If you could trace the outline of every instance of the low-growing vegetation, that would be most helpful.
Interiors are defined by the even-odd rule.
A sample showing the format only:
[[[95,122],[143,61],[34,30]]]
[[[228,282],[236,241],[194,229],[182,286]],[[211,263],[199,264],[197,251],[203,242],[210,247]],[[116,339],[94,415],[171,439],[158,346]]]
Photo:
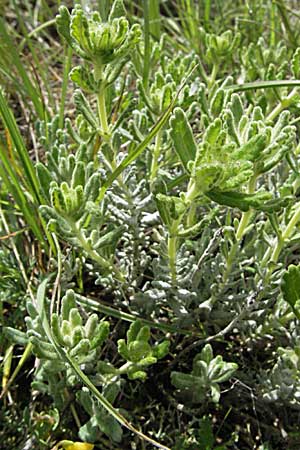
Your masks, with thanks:
[[[0,227],[1,363],[0,448],[16,450],[36,449],[71,450],[113,449],[218,450],[296,450],[300,448],[300,264],[300,168],[299,118],[300,108],[300,47],[299,14],[296,1],[126,0],[58,2],[4,0],[0,29]]]

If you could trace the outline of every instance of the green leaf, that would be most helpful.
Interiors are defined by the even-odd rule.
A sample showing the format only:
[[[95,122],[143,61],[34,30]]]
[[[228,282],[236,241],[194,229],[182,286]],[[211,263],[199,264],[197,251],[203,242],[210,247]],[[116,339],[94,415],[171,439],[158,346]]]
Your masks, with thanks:
[[[78,46],[85,52],[79,55],[89,60],[90,59],[91,45],[89,33],[89,26],[88,21],[81,7],[77,4],[75,8],[72,13],[71,21],[70,26],[70,34],[73,39],[77,42]]]
[[[92,339],[96,331],[98,323],[98,317],[96,313],[89,315],[88,319],[85,324],[85,334],[86,338],[91,339]]]
[[[70,309],[69,318],[69,320],[71,324],[72,327],[74,328],[82,325],[82,318],[77,308],[77,307]]]
[[[211,450],[215,447],[213,447],[215,441],[213,431],[212,424],[211,420],[207,417],[205,417],[200,420],[199,429],[199,449],[197,450]]]
[[[212,347],[210,344],[206,344],[204,348],[202,350],[200,354],[200,358],[204,361],[205,361],[208,366],[209,364],[213,358],[213,352]],[[196,358],[195,359],[196,361]]]
[[[150,328],[147,326],[145,325],[141,327],[137,335],[136,340],[141,341],[148,342],[150,338]]]
[[[137,339],[137,336],[142,326],[141,322],[138,320],[137,320],[131,324],[127,332],[127,343],[129,344]]]
[[[262,152],[266,147],[268,138],[266,134],[258,134],[260,135],[255,135],[247,142],[234,152],[233,157],[236,160],[242,159],[243,160],[254,162],[261,156]]]
[[[158,359],[152,356],[148,356],[144,358],[139,360],[138,362],[138,366],[140,367],[144,367],[152,365],[156,363]]]
[[[33,352],[38,358],[50,360],[56,361],[58,357],[57,353],[52,345],[49,343],[41,340],[35,336],[30,336],[29,340],[33,346]]]
[[[95,131],[96,130],[98,129],[98,122],[91,108],[89,103],[83,93],[78,89],[74,91],[74,102],[76,106],[76,108],[83,116]]]
[[[220,399],[220,387],[216,384],[212,384],[211,389],[211,394],[212,400],[214,403],[218,403]]]
[[[28,343],[28,338],[27,334],[19,330],[15,329],[11,327],[4,327],[3,330],[4,335],[10,340],[15,343],[19,345],[26,346]]]
[[[72,47],[73,43],[72,36],[71,38],[70,31],[70,27],[71,17],[68,10],[66,6],[61,6],[59,9],[59,13],[56,17],[56,22],[58,33],[65,38],[68,44]]]
[[[186,390],[197,389],[197,388],[199,384],[199,377],[188,374],[186,374],[179,372],[174,372],[176,371],[172,372],[171,373],[171,383],[178,389],[184,391]]]
[[[220,118],[217,118],[210,124],[206,131],[204,136],[204,140],[208,142],[208,143],[212,145],[216,144],[222,129],[222,122]]]
[[[224,362],[224,364],[221,375],[213,378],[216,383],[221,383],[230,379],[234,372],[238,369],[238,365],[235,363],[228,363]]]
[[[175,150],[185,169],[188,170],[188,161],[194,161],[196,154],[197,149],[192,130],[184,112],[181,108],[175,108],[170,120],[171,130],[170,134],[174,143]]]
[[[120,339],[119,341],[118,339],[118,352],[126,361],[130,361],[130,355],[127,347],[126,342],[124,339]]]
[[[101,347],[107,338],[109,334],[110,325],[108,321],[104,321],[99,323],[97,328],[95,332],[95,335],[91,342],[91,347],[92,349],[96,348]]]
[[[214,190],[205,193],[206,196],[217,203],[228,206],[232,207],[236,207],[243,211],[247,211],[251,208],[260,210],[265,203],[273,196],[271,194],[265,191],[252,194],[242,193],[233,191],[223,192]]]
[[[153,356],[158,359],[162,359],[163,358],[169,353],[170,341],[166,340],[153,347],[152,350]]]
[[[159,212],[163,214],[161,217],[164,222],[167,226],[172,225],[173,221],[178,219],[186,210],[186,206],[181,198],[172,196],[168,196],[160,193],[156,195],[156,202]]]
[[[293,56],[291,64],[292,71],[293,75],[296,79],[299,78],[300,74],[300,48],[297,48]]]
[[[110,23],[113,19],[118,18],[124,16],[125,18],[126,14],[126,10],[124,5],[123,0],[115,0],[112,6],[109,15],[108,20]]]
[[[143,381],[145,381],[147,377],[147,373],[146,372],[136,368],[137,367],[133,366],[129,368],[128,373],[128,378],[132,380],[140,379]]]
[[[124,231],[126,227],[124,226],[120,226],[115,229],[106,233],[105,235],[100,237],[95,243],[93,246],[94,249],[99,249],[103,248],[107,246],[116,246],[116,245],[124,233]]]
[[[113,375],[118,374],[118,369],[117,369],[110,363],[103,361],[98,361],[97,366],[97,370],[102,374],[106,375],[113,374]]]
[[[258,210],[264,211],[270,214],[280,211],[283,208],[285,208],[294,202],[294,197],[290,196],[285,196],[287,197],[281,197],[270,200],[257,207]]]
[[[99,427],[101,431],[111,438],[114,442],[119,443],[121,442],[123,433],[122,429],[117,420],[108,414],[103,415],[102,413],[101,418],[101,420],[98,415],[97,417],[99,421]]]
[[[78,186],[84,186],[85,184],[85,170],[86,166],[84,162],[80,161],[77,161],[73,172],[71,182],[71,186],[73,189]]]
[[[72,81],[76,84],[83,90],[89,94],[98,92],[97,91],[97,86],[94,79],[93,75],[89,70],[82,66],[77,66],[72,69],[69,76]]]
[[[150,345],[146,342],[142,341],[134,341],[129,344],[128,345],[128,350],[130,358],[130,361],[134,361],[132,362],[137,363],[143,359],[151,353],[151,349]]]
[[[237,128],[239,123],[239,122],[244,112],[244,108],[240,97],[239,95],[234,93],[231,97],[229,106],[233,114],[234,119],[234,123]]]
[[[73,331],[73,338],[72,347],[73,347],[70,351],[70,356],[73,357],[78,357],[83,356],[81,357],[87,356],[90,350],[90,343],[88,339],[86,339],[82,338],[82,333],[78,334],[78,338],[74,338],[75,334]]]
[[[37,177],[39,181],[42,191],[43,196],[49,200],[50,199],[49,194],[50,189],[50,185],[53,180],[53,177],[47,167],[43,164],[37,161],[35,169],[36,168]]]
[[[297,318],[300,320],[300,313],[297,307],[297,303],[300,299],[300,266],[290,265],[283,275],[282,286],[281,285],[284,300],[290,305]]]
[[[62,318],[63,320],[67,320],[69,319],[69,315],[72,308],[76,308],[75,294],[73,290],[69,289],[66,293],[62,300]]]
[[[57,341],[61,346],[65,346],[64,336],[63,335],[61,331],[60,325],[60,321],[58,315],[55,313],[53,313],[51,317],[51,329]]]

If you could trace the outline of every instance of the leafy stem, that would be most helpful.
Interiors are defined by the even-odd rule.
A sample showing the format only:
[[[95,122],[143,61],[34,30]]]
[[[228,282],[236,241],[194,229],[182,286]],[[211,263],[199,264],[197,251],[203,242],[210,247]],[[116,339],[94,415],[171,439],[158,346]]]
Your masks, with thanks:
[[[133,364],[131,361],[127,361],[126,363],[121,366],[118,370],[118,374],[126,374],[128,370]]]
[[[276,245],[271,256],[271,261],[275,263],[277,262],[285,241],[289,239],[295,227],[299,221],[300,219],[300,203],[297,208],[295,210],[293,215],[287,225],[281,236],[278,236]]]
[[[98,111],[101,127],[103,134],[107,136],[109,133],[109,129],[108,125],[106,108],[105,99],[105,90],[102,86],[97,96]]]
[[[103,67],[101,66],[96,66],[95,69],[95,77],[96,81],[98,81],[100,85],[98,94],[97,95],[98,114],[102,132],[106,137],[109,133],[109,128],[108,124],[106,107],[105,96],[105,84],[103,80]]]
[[[173,284],[175,285],[177,276],[176,271],[176,258],[178,238],[178,229],[181,223],[184,216],[190,207],[192,201],[197,195],[197,191],[195,182],[191,179],[188,186],[187,192],[185,196],[185,200],[186,206],[185,210],[181,213],[177,219],[173,221],[171,226],[169,227],[167,247],[168,247],[168,255],[170,271],[171,279]],[[193,219],[190,214],[188,217],[188,223]],[[192,207],[192,213],[194,210]]]
[[[168,240],[168,254],[170,270],[171,280],[172,278],[172,283],[176,284],[176,259],[177,241],[177,237],[175,236],[169,235]]]
[[[294,101],[298,95],[298,91],[297,88],[294,88],[287,97],[282,100],[269,114],[266,119],[267,123],[269,121],[274,121],[274,120],[283,110],[288,108]]]
[[[123,274],[115,267],[112,266],[111,262],[106,259],[93,249],[87,240],[82,232],[77,226],[74,222],[70,222],[70,225],[74,234],[75,235],[83,250],[88,254],[90,258],[96,262],[103,268],[109,270],[111,270],[119,281],[123,282],[124,280]]]
[[[158,166],[158,161],[160,153],[162,139],[163,129],[160,129],[157,134],[155,139],[155,143],[153,151],[149,180],[151,185],[153,183],[156,177],[158,170],[159,164]]]
[[[236,237],[236,242],[232,246],[229,253],[227,260],[226,269],[223,276],[223,283],[226,283],[231,272],[233,263],[240,243],[242,239],[252,217],[254,212],[250,208],[249,211],[243,212],[242,216],[237,229],[235,237]],[[250,194],[254,193],[256,185],[257,175],[253,175],[249,182],[248,191]]]
[[[216,80],[217,75],[219,68],[219,64],[215,63],[214,62],[213,66],[209,81],[209,86],[210,88],[213,87],[214,84]]]

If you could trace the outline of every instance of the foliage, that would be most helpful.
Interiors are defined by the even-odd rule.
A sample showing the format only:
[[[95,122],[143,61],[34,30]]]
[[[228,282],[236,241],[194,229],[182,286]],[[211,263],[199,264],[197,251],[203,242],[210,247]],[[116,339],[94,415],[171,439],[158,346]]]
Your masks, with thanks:
[[[207,344],[198,355],[196,355],[193,361],[193,368],[191,374],[186,374],[178,372],[171,372],[171,382],[181,393],[184,397],[185,401],[189,401],[193,403],[200,403],[204,401],[207,394],[209,392],[214,402],[218,404],[220,397],[220,389],[218,385],[220,383],[229,380],[237,368],[237,364],[224,362],[222,357],[220,354],[214,359],[211,344]]]
[[[13,0],[0,24],[0,115],[1,119],[0,142],[0,220],[1,322],[4,331],[0,341],[2,377],[1,440],[6,448],[45,448],[79,450],[98,448],[149,448],[202,450],[299,448],[298,410],[300,399],[299,321],[300,271],[298,264],[300,208],[299,197],[299,118],[300,57],[299,20],[292,1],[221,2],[185,0],[139,2],[118,0],[69,5],[41,2],[36,7]],[[15,437],[10,422],[17,423]]]

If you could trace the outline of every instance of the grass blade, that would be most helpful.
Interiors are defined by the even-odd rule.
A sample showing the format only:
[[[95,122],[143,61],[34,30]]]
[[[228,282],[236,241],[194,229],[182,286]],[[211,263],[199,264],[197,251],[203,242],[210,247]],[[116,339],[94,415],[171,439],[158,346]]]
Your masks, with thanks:
[[[4,50],[9,52],[10,63],[14,65],[16,69],[22,80],[22,83],[25,89],[27,94],[31,100],[34,106],[36,114],[40,119],[44,119],[45,112],[43,103],[40,99],[38,92],[38,88],[34,85],[28,76],[27,71],[16,49],[16,46],[8,32],[7,32],[4,20],[0,17],[0,51],[1,59],[5,61],[5,57]]]
[[[160,17],[160,0],[151,0],[149,3],[149,12],[150,32],[151,36],[155,38],[157,40],[159,40],[161,35],[160,22],[161,18]]]
[[[189,336],[191,335],[196,336],[201,334],[190,330],[182,329],[175,326],[170,325],[152,321],[150,320],[144,319],[139,316],[121,311],[111,307],[104,305],[97,301],[83,296],[79,294],[74,294],[79,304],[87,307],[91,309],[102,313],[108,316],[111,316],[125,321],[132,322],[138,319],[143,323],[153,328],[159,329],[163,331],[175,333]]]
[[[14,145],[22,166],[24,177],[26,181],[27,188],[29,192],[35,201],[35,202],[39,204],[45,202],[40,191],[38,181],[34,169],[33,164],[29,156],[24,142],[14,117],[1,91],[0,92],[0,114],[2,118],[4,125],[7,129]],[[2,158],[8,159],[8,156],[2,153]]]
[[[144,54],[143,61],[144,59],[143,76],[143,85],[145,90],[147,90],[149,80],[150,66],[150,26],[149,5],[149,0],[143,0],[144,23]]]
[[[8,190],[12,194],[15,201],[23,215],[27,223],[36,237],[40,242],[44,242],[43,234],[33,213],[33,207],[28,201],[23,191],[20,186],[20,179],[13,169],[11,165],[10,161],[7,157],[7,153],[4,149],[0,143],[0,157],[1,161],[0,168],[0,175]]]
[[[258,89],[274,88],[283,87],[295,87],[300,86],[300,80],[274,80],[268,81],[270,80],[266,81],[258,81],[240,84],[230,85],[224,87],[224,89],[231,90],[234,92],[251,90]]]
[[[61,94],[61,98],[59,114],[59,128],[63,129],[64,125],[65,106],[67,94],[68,82],[70,69],[71,65],[72,55],[72,51],[71,47],[67,46],[65,50],[65,60],[63,74],[63,80]]]

